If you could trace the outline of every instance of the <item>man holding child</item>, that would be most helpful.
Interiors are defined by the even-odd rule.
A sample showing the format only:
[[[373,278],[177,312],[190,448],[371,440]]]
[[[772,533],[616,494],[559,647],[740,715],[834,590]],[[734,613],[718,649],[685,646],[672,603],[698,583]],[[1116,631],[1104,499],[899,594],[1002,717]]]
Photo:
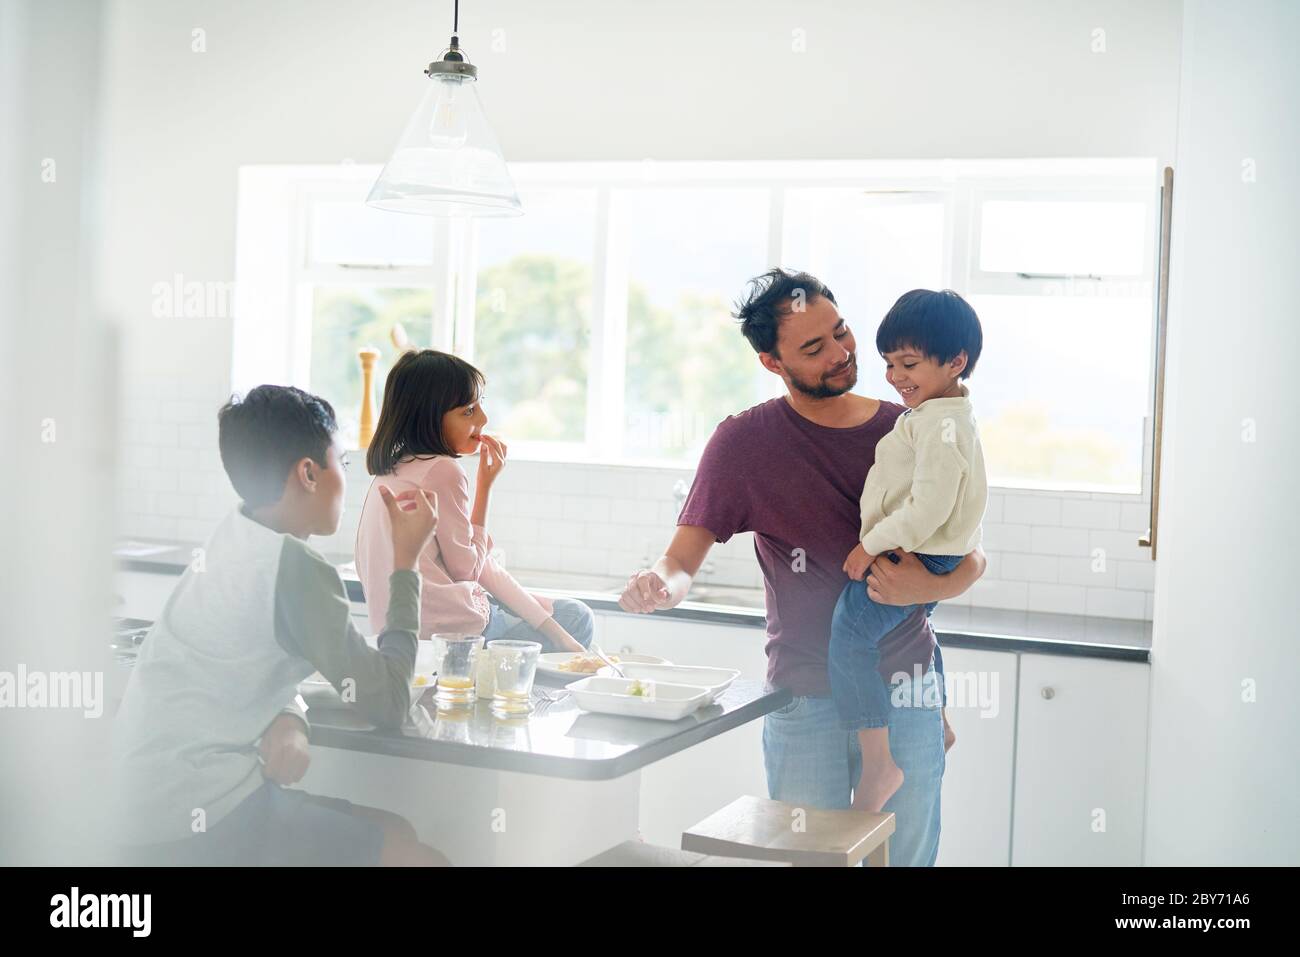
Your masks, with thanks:
[[[828,654],[833,612],[846,580],[844,559],[860,541],[859,499],[879,441],[891,431],[904,406],[852,394],[858,375],[855,339],[830,290],[813,276],[774,269],[752,281],[748,297],[737,308],[742,330],[765,369],[783,379],[787,393],[725,419],[708,442],[670,544],[654,566],[631,575],[619,602],[625,610],[644,613],[673,607],[684,599],[712,544],[750,530],[766,587],[768,684],[792,691],[792,703],[764,717],[763,746],[769,792],[774,799],[817,808],[849,808],[863,763],[856,734],[842,726],[830,696]],[[898,561],[875,561],[865,583],[871,599],[883,605],[921,605],[879,642],[880,673],[886,682],[901,673],[894,700],[908,702],[889,714],[889,746],[904,780],[882,809],[897,816],[890,857],[895,865],[930,866],[937,857],[940,822],[940,793],[946,750],[954,740],[942,713],[942,660],[924,605],[960,595],[984,573],[985,557],[977,547],[946,575],[933,575],[913,554],[895,553]],[[918,672],[922,688],[910,687]]]

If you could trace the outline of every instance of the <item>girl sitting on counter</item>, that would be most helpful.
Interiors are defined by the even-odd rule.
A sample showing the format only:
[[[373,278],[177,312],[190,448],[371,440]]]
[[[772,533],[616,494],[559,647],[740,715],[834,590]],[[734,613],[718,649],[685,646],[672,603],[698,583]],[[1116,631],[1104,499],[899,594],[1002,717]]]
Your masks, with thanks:
[[[595,630],[590,608],[578,600],[530,595],[490,554],[494,543],[486,528],[490,492],[506,461],[507,445],[482,431],[488,420],[481,401],[485,377],[477,368],[456,356],[430,349],[407,352],[396,362],[387,377],[381,411],[366,459],[372,479],[360,515],[355,552],[357,572],[365,593],[372,629],[382,628],[389,603],[388,578],[392,571],[392,548],[386,510],[379,491],[381,481],[396,494],[419,487],[436,496],[439,526],[418,560],[422,582],[420,639],[437,634],[482,635],[486,641],[505,638],[540,641],[544,651],[585,652]],[[475,496],[471,505],[467,475],[457,458],[478,453]]]

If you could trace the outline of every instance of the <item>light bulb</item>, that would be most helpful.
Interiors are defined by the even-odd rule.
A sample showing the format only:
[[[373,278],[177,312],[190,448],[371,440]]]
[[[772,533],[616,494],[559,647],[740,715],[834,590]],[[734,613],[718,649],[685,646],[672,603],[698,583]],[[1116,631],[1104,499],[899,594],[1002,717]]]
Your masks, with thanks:
[[[429,129],[429,144],[438,149],[457,149],[464,145],[468,137],[468,131],[465,112],[456,103],[463,77],[440,76],[435,80],[441,84]]]

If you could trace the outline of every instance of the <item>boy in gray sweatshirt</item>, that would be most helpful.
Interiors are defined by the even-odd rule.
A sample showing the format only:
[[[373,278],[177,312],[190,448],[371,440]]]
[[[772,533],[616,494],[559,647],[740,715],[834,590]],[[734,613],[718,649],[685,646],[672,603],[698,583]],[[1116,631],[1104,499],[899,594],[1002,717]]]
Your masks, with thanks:
[[[419,624],[418,556],[437,524],[434,504],[425,493],[382,494],[392,528],[394,563],[386,628],[372,650],[352,624],[345,590],[335,568],[305,542],[310,535],[331,535],[339,527],[345,486],[345,456],[337,441],[334,412],[326,401],[294,388],[264,385],[225,405],[219,413],[219,442],[223,465],[242,503],[223,520],[204,547],[202,562],[187,568],[141,648],[115,721],[114,744],[121,788],[123,839],[134,861],[204,864],[445,864],[435,851],[417,842],[409,824],[394,815],[282,787],[300,780],[308,766],[307,717],[295,703],[298,683],[317,669],[375,725],[398,728],[408,714]]]

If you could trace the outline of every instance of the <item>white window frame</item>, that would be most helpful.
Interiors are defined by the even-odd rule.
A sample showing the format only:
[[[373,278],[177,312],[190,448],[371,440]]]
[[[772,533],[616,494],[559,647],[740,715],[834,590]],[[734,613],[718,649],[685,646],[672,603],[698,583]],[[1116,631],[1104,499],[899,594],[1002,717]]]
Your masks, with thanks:
[[[948,286],[966,294],[1044,294],[1047,280],[979,270],[979,206],[985,198],[1137,198],[1147,204],[1149,265],[1141,277],[1101,277],[1109,281],[1154,284],[1154,238],[1159,205],[1155,160],[1099,159],[1024,160],[604,162],[514,163],[510,169],[522,194],[532,191],[569,188],[597,191],[585,442],[577,443],[512,441],[512,456],[523,459],[693,468],[691,461],[631,459],[621,454],[625,373],[627,263],[615,197],[620,189],[763,188],[769,193],[766,263],[755,263],[755,272],[783,263],[785,204],[791,189],[840,187],[881,194],[882,201],[941,201],[945,206],[944,275]],[[414,338],[473,360],[476,287],[477,225],[463,220],[429,219],[434,234],[434,262],[426,266],[375,267],[313,264],[306,260],[310,204],[321,199],[363,199],[380,167],[348,165],[341,167],[299,167],[297,178],[286,168],[248,167],[244,170],[276,169],[290,186],[292,251],[287,278],[295,305],[293,321],[280,324],[288,341],[276,349],[294,358],[283,378],[309,388],[312,287],[325,284],[432,287],[435,305],[427,330],[415,330]],[[758,394],[775,389],[770,376],[755,363]],[[250,320],[237,305],[237,347]],[[257,297],[239,292],[243,308]],[[1151,394],[1144,414],[1151,415]]]

